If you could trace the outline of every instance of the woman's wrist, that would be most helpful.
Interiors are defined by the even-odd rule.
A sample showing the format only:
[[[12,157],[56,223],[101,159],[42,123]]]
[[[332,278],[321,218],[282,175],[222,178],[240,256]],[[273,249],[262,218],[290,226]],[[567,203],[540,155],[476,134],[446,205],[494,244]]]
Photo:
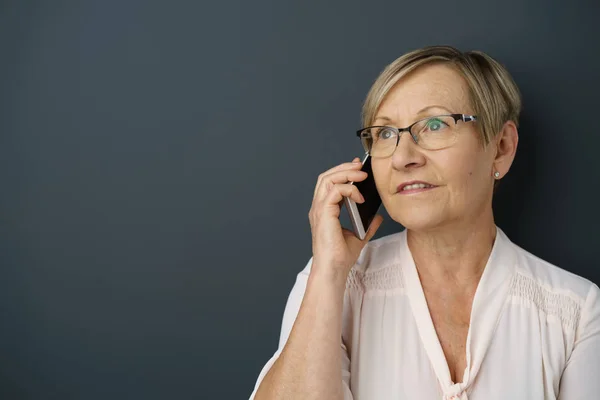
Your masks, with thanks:
[[[334,268],[321,264],[317,262],[313,262],[308,283],[329,286],[335,289],[343,291],[345,288],[347,278],[349,270],[338,268]]]

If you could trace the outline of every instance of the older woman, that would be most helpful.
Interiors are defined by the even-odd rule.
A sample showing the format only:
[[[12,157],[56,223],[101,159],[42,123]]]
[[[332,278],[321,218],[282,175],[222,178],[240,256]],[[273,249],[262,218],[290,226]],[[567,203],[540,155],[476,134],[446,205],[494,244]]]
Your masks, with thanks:
[[[545,262],[512,243],[494,221],[491,202],[495,183],[508,173],[517,150],[520,94],[510,75],[498,62],[482,52],[462,52],[450,47],[427,47],[401,56],[381,73],[365,99],[361,137],[372,158],[373,174],[382,202],[391,217],[406,230],[369,242],[383,218],[375,217],[363,242],[339,225],[340,202],[344,196],[363,201],[356,187],[347,183],[366,179],[358,159],[335,167],[319,175],[309,216],[312,232],[313,256],[297,278],[284,313],[279,348],[260,373],[252,398],[263,399],[417,399],[421,400],[454,399],[488,400],[499,399],[600,399],[600,288],[587,280]]]

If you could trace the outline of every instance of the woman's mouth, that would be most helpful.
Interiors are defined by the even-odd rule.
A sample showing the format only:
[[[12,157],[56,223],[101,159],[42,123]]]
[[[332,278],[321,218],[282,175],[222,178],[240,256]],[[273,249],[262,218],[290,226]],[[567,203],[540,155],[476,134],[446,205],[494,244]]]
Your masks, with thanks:
[[[423,192],[428,191],[437,187],[437,186],[430,184],[426,182],[418,181],[414,181],[412,182],[407,182],[400,185],[397,189],[397,193],[402,194],[408,194],[419,193]]]

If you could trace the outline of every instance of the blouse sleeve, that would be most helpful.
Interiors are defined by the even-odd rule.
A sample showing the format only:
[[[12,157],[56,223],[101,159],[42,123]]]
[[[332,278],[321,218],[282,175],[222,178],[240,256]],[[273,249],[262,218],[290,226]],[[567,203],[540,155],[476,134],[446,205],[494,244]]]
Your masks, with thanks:
[[[572,352],[567,362],[561,378],[558,400],[577,400],[600,399],[600,298],[598,286],[593,284],[588,293],[585,304],[582,310],[580,322]]]
[[[312,257],[304,269],[297,276],[296,281],[288,297],[283,317],[278,348],[272,357],[266,363],[260,373],[249,400],[253,400],[260,384],[281,353],[287,341],[301,305],[305,291],[312,264]],[[346,349],[342,343],[341,347],[342,357],[342,369],[344,400],[353,400],[349,385],[350,373],[349,369],[350,365],[350,361]]]

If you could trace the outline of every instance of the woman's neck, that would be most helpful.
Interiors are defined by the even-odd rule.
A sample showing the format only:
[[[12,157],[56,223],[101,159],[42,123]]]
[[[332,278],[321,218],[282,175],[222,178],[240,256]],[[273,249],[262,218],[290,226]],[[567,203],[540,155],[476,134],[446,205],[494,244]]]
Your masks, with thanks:
[[[480,217],[475,220],[458,226],[446,227],[428,231],[407,230],[407,241],[416,265],[422,283],[431,286],[448,286],[467,289],[477,285],[490,255],[496,236],[496,226],[490,209],[489,215]]]

